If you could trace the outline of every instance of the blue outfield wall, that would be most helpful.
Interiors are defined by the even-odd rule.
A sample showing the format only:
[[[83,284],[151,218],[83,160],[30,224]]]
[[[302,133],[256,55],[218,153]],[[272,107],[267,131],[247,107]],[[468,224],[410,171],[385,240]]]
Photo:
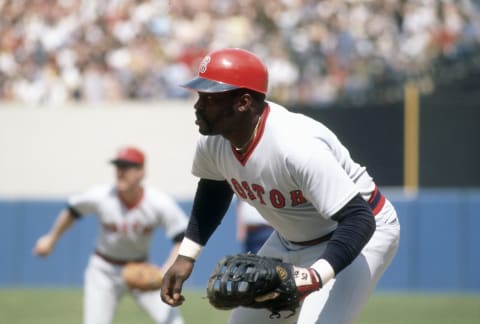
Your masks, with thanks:
[[[402,228],[401,242],[398,254],[378,285],[378,290],[401,291],[455,292],[464,293],[480,293],[480,203],[480,190],[424,190],[414,197],[409,197],[397,192],[387,193],[397,210]],[[86,217],[81,220],[61,238],[55,250],[49,258],[44,259],[33,256],[32,249],[38,237],[48,231],[59,211],[64,205],[64,201],[0,200],[0,218],[2,222],[0,229],[0,287],[39,286],[81,286],[84,269],[93,250],[97,231],[96,217]],[[203,288],[217,261],[224,255],[239,252],[240,246],[235,239],[235,215],[231,207],[223,222],[204,250],[186,287]],[[163,231],[157,231],[153,239],[151,260],[160,264],[165,258],[171,246],[170,242],[163,237]],[[188,214],[191,207],[191,201],[181,202],[182,207]]]

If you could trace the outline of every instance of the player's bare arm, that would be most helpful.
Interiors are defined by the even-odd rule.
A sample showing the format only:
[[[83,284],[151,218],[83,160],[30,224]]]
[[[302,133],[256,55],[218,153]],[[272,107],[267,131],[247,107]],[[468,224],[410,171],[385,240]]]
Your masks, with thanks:
[[[62,210],[54,224],[49,232],[38,239],[34,248],[33,253],[38,256],[46,257],[52,252],[57,242],[63,234],[66,231],[70,228],[75,221],[76,217],[69,208]]]

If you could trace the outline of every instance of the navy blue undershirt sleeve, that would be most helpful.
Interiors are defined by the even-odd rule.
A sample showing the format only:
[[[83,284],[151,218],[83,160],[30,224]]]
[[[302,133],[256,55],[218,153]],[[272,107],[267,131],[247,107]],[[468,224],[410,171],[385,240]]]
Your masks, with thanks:
[[[178,234],[177,234],[172,238],[172,242],[173,244],[180,243],[183,239],[185,235],[185,232],[183,231]]]
[[[217,181],[204,179],[200,179],[197,188],[193,204],[191,215],[185,236],[204,247],[210,237],[221,222],[230,205],[233,195],[232,190],[227,181]]]
[[[375,220],[371,209],[367,202],[358,194],[349,202],[336,214],[331,218],[339,223],[328,243],[326,249],[322,257],[329,262],[337,274],[351,263],[360,253],[364,246],[368,243],[376,228]]]
[[[67,205],[67,209],[70,213],[70,215],[74,217],[76,219],[78,219],[82,217],[82,215],[76,210],[71,206],[69,205]]]

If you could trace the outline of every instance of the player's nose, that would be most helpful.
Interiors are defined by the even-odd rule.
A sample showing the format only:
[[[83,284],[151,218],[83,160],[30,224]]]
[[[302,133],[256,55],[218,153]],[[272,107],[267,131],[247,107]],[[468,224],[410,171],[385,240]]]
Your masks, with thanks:
[[[199,98],[194,104],[193,106],[195,110],[202,110],[203,108],[202,103],[201,105],[201,101]]]

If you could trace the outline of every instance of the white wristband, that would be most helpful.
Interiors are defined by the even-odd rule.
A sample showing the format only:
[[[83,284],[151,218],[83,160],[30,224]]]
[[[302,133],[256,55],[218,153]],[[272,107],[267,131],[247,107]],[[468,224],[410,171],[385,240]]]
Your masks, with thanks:
[[[186,237],[182,240],[182,241],[177,254],[182,255],[191,258],[195,260],[197,259],[201,252],[203,248],[203,246],[193,241]]]
[[[314,264],[310,267],[317,271],[317,272],[320,277],[321,281],[323,287],[327,282],[335,277],[335,273],[334,270],[328,261],[324,259],[320,259],[314,263]]]

